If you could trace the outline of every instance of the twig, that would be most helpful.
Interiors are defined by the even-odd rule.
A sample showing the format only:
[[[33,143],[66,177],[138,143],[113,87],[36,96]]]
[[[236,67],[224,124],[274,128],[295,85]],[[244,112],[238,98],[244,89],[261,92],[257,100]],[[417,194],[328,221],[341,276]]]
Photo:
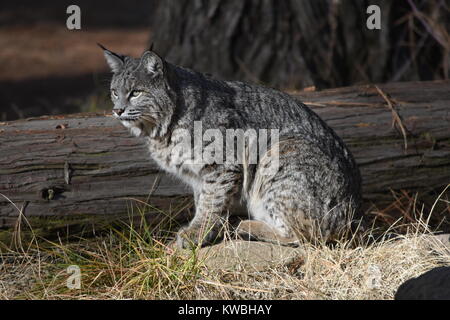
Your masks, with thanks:
[[[419,10],[412,0],[407,0],[412,9],[414,14],[424,27],[439,44],[443,47],[447,49],[449,45],[446,41],[441,38],[442,34],[436,33],[434,29],[430,26],[424,17],[424,16]],[[441,6],[442,2],[440,2],[439,7]]]
[[[380,95],[383,97],[392,113],[393,119],[393,127],[394,127],[396,123],[400,128],[404,141],[404,150],[406,151],[408,147],[407,136],[407,132],[404,126],[403,125],[401,117],[395,108],[395,103],[389,98],[387,94],[382,91],[379,87],[375,85],[375,87]]]

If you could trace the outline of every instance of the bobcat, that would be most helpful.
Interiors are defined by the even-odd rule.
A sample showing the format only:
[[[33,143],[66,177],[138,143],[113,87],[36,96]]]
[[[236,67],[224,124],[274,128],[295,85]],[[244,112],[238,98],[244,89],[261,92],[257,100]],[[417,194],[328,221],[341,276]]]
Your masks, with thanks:
[[[331,239],[348,228],[352,220],[351,215],[359,210],[361,180],[359,171],[352,156],[340,138],[310,109],[287,94],[265,87],[234,81],[221,81],[200,73],[174,65],[166,61],[150,49],[138,59],[115,53],[100,45],[113,74],[110,88],[112,100],[114,104],[113,115],[136,136],[144,137],[152,157],[161,168],[179,178],[192,187],[195,203],[195,216],[189,224],[177,233],[177,244],[181,247],[210,244],[221,237],[224,221],[236,210],[245,210],[251,218],[273,232],[277,239],[293,239],[301,234],[310,239],[319,236]],[[178,146],[187,134],[195,135],[195,123],[201,123],[201,134],[214,129],[225,136],[228,129],[278,130],[278,141],[271,138],[267,139],[268,146],[255,163],[249,162],[249,153],[256,142],[250,140],[244,148],[234,145],[228,150],[234,150],[242,161],[219,161],[194,163],[191,158],[194,149],[181,151]],[[208,139],[201,139],[201,146],[206,150],[213,142]],[[276,161],[275,169],[268,173],[268,168]]]

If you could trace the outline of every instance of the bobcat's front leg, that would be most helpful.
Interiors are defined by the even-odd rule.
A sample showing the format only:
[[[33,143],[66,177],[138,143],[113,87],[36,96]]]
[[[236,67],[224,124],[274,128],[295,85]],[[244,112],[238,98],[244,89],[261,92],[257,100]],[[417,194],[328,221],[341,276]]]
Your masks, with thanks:
[[[236,170],[224,170],[222,171],[215,171],[205,174],[202,178],[202,184],[200,189],[195,191],[195,200],[196,212],[194,218],[187,227],[181,229],[177,235],[177,245],[182,248],[188,248],[199,245],[203,246],[213,243],[222,236],[222,229],[226,220],[228,208],[234,194],[238,192],[240,173]]]

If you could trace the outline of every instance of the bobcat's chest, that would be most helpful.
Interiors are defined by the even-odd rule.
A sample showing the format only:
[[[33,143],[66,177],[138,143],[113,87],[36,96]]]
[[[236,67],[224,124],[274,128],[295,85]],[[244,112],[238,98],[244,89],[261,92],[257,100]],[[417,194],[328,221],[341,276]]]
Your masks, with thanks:
[[[154,161],[165,171],[172,174],[190,186],[195,190],[199,190],[201,186],[201,181],[199,173],[203,166],[201,163],[195,163],[191,156],[192,152],[187,152],[181,148],[173,145],[163,145],[162,143],[149,140],[147,144],[150,154]]]

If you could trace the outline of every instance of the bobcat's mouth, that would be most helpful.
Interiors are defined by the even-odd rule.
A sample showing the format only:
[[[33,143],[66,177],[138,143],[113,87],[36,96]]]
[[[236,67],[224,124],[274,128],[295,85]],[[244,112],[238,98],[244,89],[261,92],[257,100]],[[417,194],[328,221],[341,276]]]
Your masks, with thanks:
[[[114,117],[121,122],[123,126],[130,130],[131,133],[136,136],[140,136],[147,132],[156,126],[156,119],[146,114],[139,111],[134,110],[130,110],[123,113],[119,115],[116,113],[114,113]]]
[[[113,113],[113,116],[123,124],[126,128],[130,128],[138,126],[138,121],[140,117],[140,113],[132,114],[126,112],[120,115]]]
[[[119,119],[121,121],[129,121],[133,122],[138,120],[139,118],[139,116],[120,116]]]
[[[122,122],[126,122],[126,121],[130,122],[134,122],[140,119],[141,113],[138,111],[126,111],[121,114],[116,114],[118,113],[113,112],[113,115],[114,117]]]

